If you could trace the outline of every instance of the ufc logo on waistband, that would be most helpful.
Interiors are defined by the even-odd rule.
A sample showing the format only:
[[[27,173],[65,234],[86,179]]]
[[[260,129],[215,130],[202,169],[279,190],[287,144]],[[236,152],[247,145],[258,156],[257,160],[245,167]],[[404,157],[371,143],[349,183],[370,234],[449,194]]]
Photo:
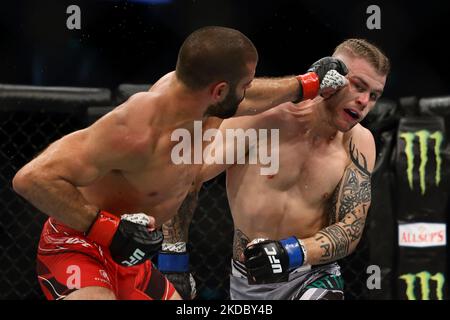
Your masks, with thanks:
[[[136,249],[132,255],[133,256],[130,256],[128,261],[126,260],[122,261],[122,264],[124,264],[128,266],[132,266],[139,262],[144,258],[145,255],[146,254],[139,249]]]
[[[277,254],[276,248],[272,248],[272,250],[267,249],[269,248],[264,248],[265,251],[268,256],[269,260],[270,261],[273,273],[281,273],[283,272],[282,269],[280,262],[280,260],[275,257]]]

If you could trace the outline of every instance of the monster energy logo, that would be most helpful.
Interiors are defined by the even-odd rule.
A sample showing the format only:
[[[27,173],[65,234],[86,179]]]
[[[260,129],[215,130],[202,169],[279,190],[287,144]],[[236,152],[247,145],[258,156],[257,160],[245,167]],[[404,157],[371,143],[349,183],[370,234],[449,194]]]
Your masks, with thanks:
[[[415,287],[416,279],[419,279],[420,286],[421,292],[421,300],[430,300],[430,282],[435,280],[436,284],[436,296],[438,300],[443,300],[443,294],[445,278],[442,273],[437,273],[433,275],[426,271],[424,271],[414,274],[405,274],[398,277],[406,282],[406,295],[409,300],[417,300],[415,293]]]
[[[424,195],[426,190],[426,185],[425,181],[426,173],[426,167],[428,160],[428,139],[434,140],[434,152],[436,164],[435,181],[436,186],[439,186],[441,178],[441,166],[442,162],[440,149],[443,141],[443,134],[439,130],[432,133],[426,130],[421,130],[416,132],[406,132],[400,133],[400,137],[405,140],[405,150],[404,150],[407,160],[407,176],[410,189],[413,190],[413,181],[414,159],[413,145],[415,137],[418,137],[419,141],[420,162],[419,169],[420,184],[421,194]]]

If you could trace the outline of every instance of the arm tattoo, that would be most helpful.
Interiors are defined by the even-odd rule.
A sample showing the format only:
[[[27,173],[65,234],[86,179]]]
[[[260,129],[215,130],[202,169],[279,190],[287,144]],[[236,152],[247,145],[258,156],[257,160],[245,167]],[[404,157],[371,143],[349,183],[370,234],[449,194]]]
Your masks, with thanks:
[[[366,158],[364,154],[360,153],[356,147],[353,143],[352,138],[350,140],[349,147],[349,151],[351,160],[354,165],[364,174],[370,177],[370,172],[368,171]],[[361,155],[363,162],[364,163],[360,164],[359,159],[359,155]]]
[[[179,212],[172,219],[167,222],[163,224],[164,242],[166,243],[187,242],[190,223],[197,205],[198,195],[198,191],[190,191],[180,207]]]
[[[363,209],[362,209],[364,213],[362,216],[357,216],[353,214],[350,218],[348,223],[343,220],[344,225],[343,226],[347,233],[347,234],[352,242],[355,241],[359,240],[362,234],[364,228],[365,222],[365,218],[367,213],[366,210],[367,205],[363,203]]]
[[[236,260],[241,260],[241,256],[250,240],[240,229],[235,229],[233,243],[233,259]]]
[[[321,260],[323,262],[330,260],[338,259],[347,255],[349,248],[350,244],[350,240],[346,233],[344,228],[338,224],[336,224],[326,228],[324,231],[319,231],[316,238],[316,241],[319,241],[321,247],[324,251],[322,255]]]
[[[361,153],[358,150],[350,139],[349,148],[350,158],[352,163],[345,171],[342,179],[338,184],[328,205],[329,221],[330,225],[323,230],[317,233],[315,239],[322,250],[321,262],[330,262],[347,256],[356,245],[361,237],[364,228],[367,212],[371,199],[371,175],[368,170],[366,157]]]

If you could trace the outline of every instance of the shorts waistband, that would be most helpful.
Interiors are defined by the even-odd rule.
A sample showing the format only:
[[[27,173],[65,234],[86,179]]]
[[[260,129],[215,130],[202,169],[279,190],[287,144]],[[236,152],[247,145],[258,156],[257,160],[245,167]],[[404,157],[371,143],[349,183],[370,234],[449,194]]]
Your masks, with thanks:
[[[245,266],[242,262],[232,259],[232,266],[231,271],[233,276],[242,277],[248,278],[247,277],[247,271]],[[315,267],[308,264],[297,268],[289,272],[290,275],[306,272],[310,270]]]

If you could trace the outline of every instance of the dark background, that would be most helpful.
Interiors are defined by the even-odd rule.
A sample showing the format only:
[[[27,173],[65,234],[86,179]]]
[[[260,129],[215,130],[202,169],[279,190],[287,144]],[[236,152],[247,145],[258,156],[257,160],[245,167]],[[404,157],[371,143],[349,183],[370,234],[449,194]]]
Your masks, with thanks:
[[[301,73],[313,62],[323,56],[330,55],[337,44],[348,37],[363,37],[381,46],[392,60],[392,70],[385,93],[386,97],[396,98],[409,95],[430,96],[448,94],[450,68],[446,54],[446,38],[450,29],[450,3],[442,1],[413,2],[409,1],[291,1],[229,1],[197,0],[185,1],[155,0],[153,4],[122,1],[48,1],[2,1],[0,8],[0,83],[46,85],[89,86],[114,88],[120,83],[152,83],[165,73],[174,69],[178,49],[185,37],[197,28],[208,25],[218,25],[236,28],[245,33],[255,44],[261,54],[256,76],[278,76]],[[67,8],[72,3],[81,7],[81,30],[70,30],[66,29]],[[370,4],[377,4],[381,10],[381,30],[369,30],[366,26],[367,15],[366,10]]]
[[[208,25],[220,25],[239,29],[254,42],[260,53],[256,76],[280,76],[304,73],[312,62],[331,54],[335,46],[347,38],[360,37],[368,39],[381,47],[391,59],[392,65],[384,96],[394,101],[406,96],[424,97],[449,95],[450,73],[445,44],[450,30],[450,3],[431,1],[421,3],[376,1],[315,1],[179,1],[159,0],[154,4],[119,1],[46,1],[0,1],[0,84],[19,84],[47,86],[102,87],[112,90],[113,98],[98,104],[88,97],[79,111],[69,101],[61,102],[61,107],[47,104],[44,88],[30,100],[25,88],[11,109],[2,102],[0,106],[0,268],[0,299],[42,299],[35,272],[35,252],[45,215],[38,212],[14,193],[11,188],[11,180],[17,170],[51,142],[68,133],[88,125],[100,112],[89,113],[100,107],[119,105],[117,86],[125,83],[150,84],[175,67],[178,48],[187,35],[198,28]],[[396,248],[396,199],[391,189],[409,188],[396,184],[390,187],[389,170],[385,167],[374,192],[374,199],[369,216],[369,227],[355,253],[340,262],[346,282],[346,299],[395,299],[398,252]],[[227,299],[229,266],[233,231],[222,176],[204,185],[190,234],[191,261],[198,285],[199,299]],[[369,264],[381,265],[383,274],[383,290],[368,292],[365,286],[367,277],[366,268]],[[68,30],[66,26],[66,9],[71,3],[81,7],[81,30]],[[366,8],[373,3],[381,7],[381,30],[368,30]],[[446,260],[444,254],[433,252],[433,263]],[[449,208],[444,212],[438,210],[440,221],[447,220]],[[417,260],[415,256],[406,263],[416,266]],[[76,99],[83,100],[85,96],[80,93]],[[395,121],[389,130],[397,130]],[[2,92],[10,93],[9,89],[2,88]]]

